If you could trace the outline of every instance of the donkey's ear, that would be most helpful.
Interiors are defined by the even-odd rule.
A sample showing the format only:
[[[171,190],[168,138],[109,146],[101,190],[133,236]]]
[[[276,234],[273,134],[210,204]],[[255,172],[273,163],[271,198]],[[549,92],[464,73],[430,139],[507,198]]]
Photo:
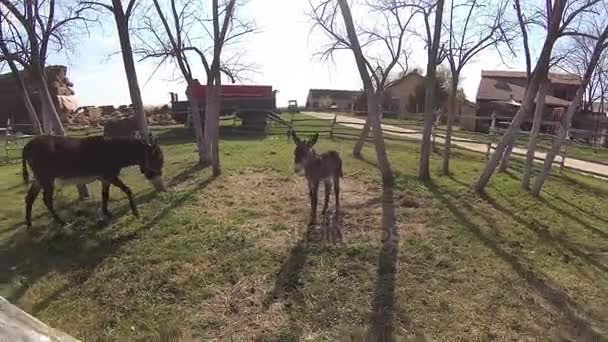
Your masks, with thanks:
[[[294,129],[292,128],[290,128],[288,133],[290,137],[291,137],[294,142],[294,143],[299,144],[301,143],[301,141],[297,135]]]
[[[315,134],[310,141],[310,145],[313,146],[315,145],[318,139],[319,135],[320,134],[316,133]]]

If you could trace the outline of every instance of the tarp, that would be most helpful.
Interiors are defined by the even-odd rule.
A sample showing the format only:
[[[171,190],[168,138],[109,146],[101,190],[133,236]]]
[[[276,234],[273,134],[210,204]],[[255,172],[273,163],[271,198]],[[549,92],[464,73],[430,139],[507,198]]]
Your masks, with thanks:
[[[5,299],[0,296],[0,342],[12,342],[16,341],[25,342],[80,342],[80,341],[58,330],[49,327],[37,319],[13,305]]]

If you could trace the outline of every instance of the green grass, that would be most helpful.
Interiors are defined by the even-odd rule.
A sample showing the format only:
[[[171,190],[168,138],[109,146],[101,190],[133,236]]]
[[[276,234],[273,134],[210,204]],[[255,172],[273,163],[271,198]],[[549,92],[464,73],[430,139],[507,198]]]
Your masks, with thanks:
[[[84,204],[71,203],[77,198],[74,188],[64,188],[56,196],[61,216],[74,223],[67,228],[54,225],[39,198],[34,208],[34,226],[28,233],[23,224],[23,199],[25,188],[20,181],[20,167],[16,161],[0,166],[0,294],[43,321],[85,340],[106,339],[147,341],[161,332],[187,333],[202,339],[278,341],[317,340],[389,340],[391,332],[402,337],[423,333],[439,341],[500,340],[518,335],[549,336],[558,332],[583,341],[586,333],[608,333],[608,211],[608,183],[569,172],[549,179],[541,200],[519,190],[520,164],[514,161],[513,170],[493,177],[485,197],[476,196],[468,190],[485,163],[481,156],[457,151],[452,162],[453,176],[439,177],[440,154],[432,155],[433,182],[421,183],[416,178],[419,151],[416,143],[389,142],[389,156],[398,176],[395,189],[381,189],[371,146],[364,148],[365,161],[351,158],[352,142],[321,139],[317,150],[335,149],[343,155],[345,176],[341,190],[343,243],[334,244],[324,241],[320,226],[307,227],[308,203],[305,181],[292,174],[293,144],[283,135],[239,137],[226,134],[221,144],[222,176],[213,179],[208,170],[196,168],[193,139],[178,128],[157,130],[166,156],[166,179],[171,191],[156,196],[135,167],[125,171],[122,179],[135,191],[142,219],[131,217],[123,194],[112,188],[110,208],[117,220],[105,228],[95,225],[100,186],[91,186],[94,200]],[[387,230],[399,233],[387,239]],[[305,130],[304,121],[297,128]]]

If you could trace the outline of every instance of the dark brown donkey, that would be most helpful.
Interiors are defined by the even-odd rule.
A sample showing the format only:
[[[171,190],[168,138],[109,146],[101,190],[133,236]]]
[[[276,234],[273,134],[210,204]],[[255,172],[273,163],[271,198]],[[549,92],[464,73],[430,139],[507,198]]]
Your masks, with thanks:
[[[31,217],[32,205],[42,189],[44,202],[47,208],[57,222],[63,224],[53,207],[53,194],[56,180],[69,184],[87,184],[100,179],[102,183],[102,206],[101,210],[104,219],[110,216],[108,209],[109,187],[113,185],[119,188],[127,195],[133,215],[138,217],[138,212],[134,202],[131,190],[119,178],[121,169],[130,166],[139,165],[142,173],[153,185],[157,191],[164,191],[164,185],[162,180],[163,154],[161,149],[157,142],[150,135],[151,144],[132,138],[122,138],[110,139],[102,137],[73,138],[61,136],[38,136],[27,143],[24,147],[22,153],[22,165],[23,179],[27,185],[29,178],[27,164],[31,169],[35,178],[26,196],[26,213],[25,218],[27,226],[31,227]]]
[[[325,186],[325,200],[322,213],[325,214],[328,207],[332,182],[335,196],[335,209],[337,214],[339,210],[340,177],[343,178],[342,167],[342,161],[337,151],[330,151],[317,155],[313,147],[316,143],[319,135],[315,134],[310,141],[301,140],[293,129],[289,133],[296,145],[294,153],[294,172],[298,174],[303,171],[308,183],[311,211],[310,222],[315,224],[317,215],[318,189],[321,181],[323,181]]]

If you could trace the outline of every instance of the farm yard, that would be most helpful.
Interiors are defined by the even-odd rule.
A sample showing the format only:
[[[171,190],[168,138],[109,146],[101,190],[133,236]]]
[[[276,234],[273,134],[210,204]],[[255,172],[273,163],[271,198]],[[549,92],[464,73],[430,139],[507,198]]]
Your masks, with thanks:
[[[0,0],[0,146],[4,148],[0,161],[0,341],[388,341],[608,341],[608,57],[608,1],[593,0],[520,1],[510,0],[349,1],[345,0],[185,1],[137,0],[62,1]]]
[[[181,335],[208,340],[294,341],[299,340],[378,340],[423,335],[438,341],[475,340],[498,340],[528,336],[559,336],[566,340],[602,340],[608,331],[608,213],[601,209],[608,205],[608,182],[569,171],[550,177],[540,199],[518,189],[522,163],[516,159],[508,171],[495,175],[482,197],[469,189],[485,163],[484,155],[458,150],[452,158],[452,176],[439,175],[440,149],[431,155],[432,182],[417,181],[418,143],[387,141],[387,150],[397,177],[394,188],[384,188],[379,180],[372,144],[364,147],[362,160],[351,157],[353,141],[321,137],[316,150],[336,149],[343,157],[342,212],[337,220],[342,232],[342,241],[327,240],[324,222],[308,227],[309,205],[305,178],[293,174],[293,144],[279,126],[268,129],[271,135],[235,135],[223,126],[220,146],[222,174],[214,178],[209,170],[196,167],[194,137],[181,127],[154,128],[165,154],[165,179],[170,191],[156,195],[135,167],[124,172],[123,180],[133,188],[142,218],[133,218],[123,194],[112,188],[110,208],[115,220],[106,226],[96,223],[100,189],[98,184],[91,185],[92,201],[79,203],[74,187],[63,187],[55,197],[60,216],[72,221],[66,228],[54,224],[40,200],[35,204],[33,227],[27,232],[23,223],[23,198],[25,194],[18,157],[0,167],[0,242],[0,295],[46,323],[83,340],[147,340]],[[297,131],[322,131],[331,121],[314,119],[293,122]]]

